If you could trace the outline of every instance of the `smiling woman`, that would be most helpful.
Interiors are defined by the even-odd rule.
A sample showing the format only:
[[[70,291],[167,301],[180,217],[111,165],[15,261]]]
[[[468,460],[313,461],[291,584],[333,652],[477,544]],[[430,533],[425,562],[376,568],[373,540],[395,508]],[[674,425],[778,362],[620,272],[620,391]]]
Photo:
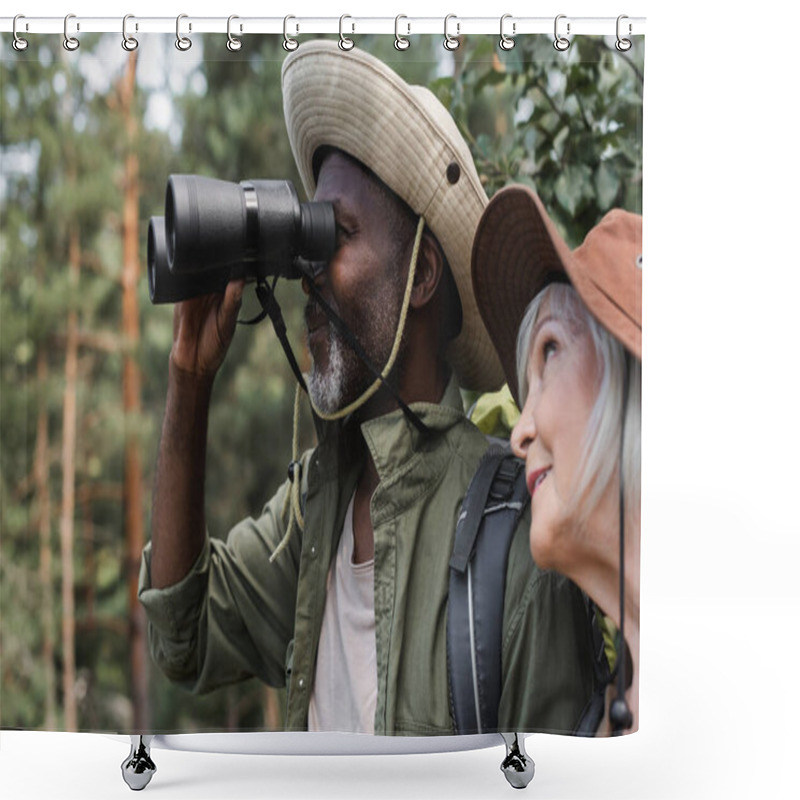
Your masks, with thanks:
[[[536,194],[524,187],[514,185],[495,194],[480,221],[473,252],[473,280],[478,305],[504,367],[505,374],[522,414],[511,435],[512,450],[525,462],[527,484],[531,497],[530,548],[538,566],[558,570],[579,585],[595,604],[604,620],[620,630],[615,650],[609,657],[608,686],[616,670],[617,696],[581,730],[585,733],[604,733],[638,729],[639,584],[641,388],[641,217],[619,210],[611,211],[590,231],[580,248],[570,252]]]
[[[572,285],[554,282],[542,289],[526,309],[517,338],[517,376],[520,398],[525,398],[522,416],[512,435],[512,444],[520,457],[534,441],[540,449],[562,433],[568,438],[570,458],[562,460],[560,480],[566,485],[561,494],[569,522],[583,527],[608,491],[610,481],[618,475],[621,460],[624,477],[627,514],[636,515],[640,499],[640,391],[640,362],[627,357],[624,346],[594,318]],[[633,376],[634,393],[628,378],[627,428],[628,432],[621,450],[623,415],[620,410],[627,376]],[[549,560],[546,551],[533,554],[540,561]],[[532,538],[532,549],[542,545]]]
[[[512,432],[511,443],[515,454],[526,460],[529,493],[536,498],[532,505],[531,550],[540,567],[556,566],[560,559],[551,551],[558,547],[558,533],[584,521],[586,514],[579,490],[586,442],[590,437],[590,426],[596,401],[602,364],[589,329],[589,322],[573,290],[566,285],[552,284],[542,291],[529,307],[521,327],[522,397],[526,397],[520,419]],[[544,512],[549,512],[550,524],[542,525],[540,521]]]

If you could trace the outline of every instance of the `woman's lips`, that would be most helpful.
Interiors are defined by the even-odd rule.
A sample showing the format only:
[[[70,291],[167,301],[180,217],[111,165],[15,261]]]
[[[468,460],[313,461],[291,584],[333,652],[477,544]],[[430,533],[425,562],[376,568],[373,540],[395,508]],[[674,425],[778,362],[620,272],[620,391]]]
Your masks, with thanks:
[[[527,477],[527,485],[529,493],[532,497],[537,489],[550,471],[551,467],[545,467],[531,472]]]

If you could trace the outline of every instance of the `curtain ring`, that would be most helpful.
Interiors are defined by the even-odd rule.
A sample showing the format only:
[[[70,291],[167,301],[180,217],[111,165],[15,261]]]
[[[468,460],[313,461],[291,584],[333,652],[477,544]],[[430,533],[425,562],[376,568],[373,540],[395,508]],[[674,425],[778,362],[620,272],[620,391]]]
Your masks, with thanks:
[[[451,19],[457,19],[456,14],[449,14],[445,17],[444,26],[444,36],[443,47],[449,51],[455,51],[459,46],[459,42],[457,37],[460,33],[460,22],[456,21],[456,36],[450,35],[448,31],[448,24]]]
[[[399,51],[406,51],[410,46],[410,40],[399,35],[399,21],[402,19],[407,19],[407,15],[398,15],[395,19],[395,38],[394,47]],[[408,33],[410,36],[410,23],[407,23]]]
[[[339,24],[339,35],[340,39],[338,44],[341,50],[346,51],[353,49],[354,45],[354,41],[343,34],[343,24],[345,19],[353,19],[350,15],[345,14],[340,17]],[[353,23],[352,29],[354,32],[355,26]]]
[[[621,52],[625,52],[631,49],[632,43],[630,39],[626,38],[622,38],[620,33],[621,27],[621,21],[629,18],[625,15],[621,15],[617,18],[616,29],[616,36],[617,40],[615,45],[617,50]],[[628,23],[628,33],[631,34],[632,27],[630,23]]]
[[[505,20],[513,18],[511,14],[504,14],[500,20],[500,39],[499,44],[500,48],[506,51],[513,49],[515,42],[513,36],[516,35],[516,23],[512,21],[512,36],[509,36],[504,33],[504,24]]]
[[[289,20],[297,19],[294,16],[288,15],[284,17],[283,32],[284,39],[283,43],[283,47],[285,50],[290,52],[296,50],[300,43],[295,39],[289,36],[287,29]]]
[[[175,44],[176,48],[182,51],[186,51],[191,48],[193,42],[189,38],[181,35],[180,30],[180,23],[182,19],[188,18],[188,14],[179,14],[176,19],[176,39]],[[189,30],[191,33],[191,23],[189,23]]]
[[[228,40],[226,44],[227,49],[232,52],[236,52],[242,48],[242,41],[231,33],[231,24],[234,19],[239,19],[238,15],[232,15],[228,17],[227,26],[227,34]],[[240,30],[241,32],[241,25]]]
[[[77,50],[80,45],[79,40],[75,37],[69,35],[68,30],[68,24],[69,20],[77,16],[74,14],[66,14],[64,22],[64,37],[63,46],[65,50],[72,51]],[[80,30],[79,23],[76,23],[76,30]]]
[[[123,17],[122,28],[122,46],[126,51],[131,52],[138,48],[138,40],[127,33],[127,23],[129,19],[136,18],[131,14],[127,14]],[[136,25],[136,29],[138,32],[138,22]]]
[[[558,30],[560,20],[568,18],[564,14],[560,14],[555,17],[554,28],[554,48],[562,52],[568,49],[570,45],[570,41],[565,37],[560,36]],[[567,33],[569,36],[570,30],[570,24],[568,21],[567,26]]]
[[[25,39],[19,36],[17,29],[18,20],[25,19],[25,15],[17,14],[13,20],[13,37],[12,46],[16,51],[21,52],[28,48],[29,42]],[[27,29],[27,22],[26,24],[26,31]]]

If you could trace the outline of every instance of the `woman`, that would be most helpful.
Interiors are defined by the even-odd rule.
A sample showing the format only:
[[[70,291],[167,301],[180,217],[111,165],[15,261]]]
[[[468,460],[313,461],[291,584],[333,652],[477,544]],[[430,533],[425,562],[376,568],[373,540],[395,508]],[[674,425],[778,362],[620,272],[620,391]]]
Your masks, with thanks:
[[[609,660],[617,662],[615,680],[610,677],[607,702],[601,702],[592,722],[583,721],[581,732],[613,733],[638,729],[641,358],[641,217],[618,209],[608,213],[574,252],[569,250],[535,193],[523,186],[510,186],[495,195],[484,212],[475,239],[472,262],[475,296],[521,414],[510,438],[513,451],[526,463],[526,477],[531,498],[530,552],[541,567],[556,569],[576,582],[620,632],[617,649]]]

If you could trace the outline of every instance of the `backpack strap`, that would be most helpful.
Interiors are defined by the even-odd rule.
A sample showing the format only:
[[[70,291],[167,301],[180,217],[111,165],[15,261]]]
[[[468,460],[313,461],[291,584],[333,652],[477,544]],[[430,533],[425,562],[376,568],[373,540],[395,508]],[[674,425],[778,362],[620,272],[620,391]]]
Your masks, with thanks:
[[[584,737],[594,737],[605,715],[606,707],[606,689],[613,679],[614,675],[610,667],[606,653],[605,642],[600,626],[599,616],[600,612],[595,603],[584,593],[584,600],[589,621],[592,641],[592,648],[594,679],[594,688],[593,693],[582,713],[578,723],[574,731],[574,735]]]
[[[457,523],[450,570],[447,629],[447,650],[451,708],[456,733],[482,733],[496,730],[502,681],[501,653],[506,572],[509,546],[518,521],[529,500],[523,463],[512,455],[507,445],[492,444],[483,456],[465,495]]]

